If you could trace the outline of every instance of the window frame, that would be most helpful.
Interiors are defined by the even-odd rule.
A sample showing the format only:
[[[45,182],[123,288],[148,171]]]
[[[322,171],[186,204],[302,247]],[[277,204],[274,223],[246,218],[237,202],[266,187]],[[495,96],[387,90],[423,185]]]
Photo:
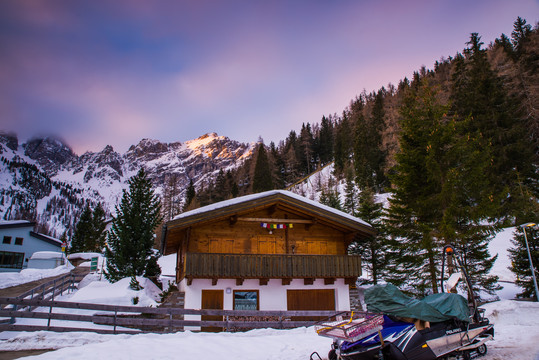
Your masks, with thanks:
[[[17,252],[4,251],[0,251],[0,268],[21,269],[23,268],[24,259],[25,257],[25,253]],[[11,256],[11,259],[10,264],[4,264],[4,260],[8,257],[6,256]],[[16,262],[14,261],[17,260]]]
[[[23,244],[24,238],[22,237],[16,237],[15,240],[14,245],[17,245],[22,246]]]
[[[260,291],[258,290],[252,290],[248,289],[242,290],[244,289],[239,289],[237,290],[233,290],[233,310],[255,310],[253,309],[236,309],[236,293],[245,293],[252,292],[256,293],[256,310],[259,310],[260,308]]]
[[[12,236],[4,236],[3,238],[3,242],[1,243],[6,244],[11,244]]]

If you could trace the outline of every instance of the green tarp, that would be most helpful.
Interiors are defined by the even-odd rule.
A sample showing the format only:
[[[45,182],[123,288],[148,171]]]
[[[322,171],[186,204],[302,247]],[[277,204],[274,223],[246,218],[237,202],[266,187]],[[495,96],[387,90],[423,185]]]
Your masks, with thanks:
[[[391,284],[385,285],[376,285],[370,288],[365,291],[365,300],[368,311],[387,314],[395,316],[418,319],[431,322],[438,322],[456,318],[463,321],[469,322],[469,311],[466,299],[460,295],[451,293],[443,293],[430,295],[421,300],[411,298],[403,294],[398,288]]]

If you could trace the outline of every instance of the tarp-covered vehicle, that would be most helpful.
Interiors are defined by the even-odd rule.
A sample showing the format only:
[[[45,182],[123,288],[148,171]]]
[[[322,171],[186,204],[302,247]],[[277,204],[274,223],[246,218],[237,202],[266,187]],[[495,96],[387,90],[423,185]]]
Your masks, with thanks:
[[[342,313],[317,325],[316,330],[319,335],[333,338],[334,342],[328,356],[329,360],[345,359],[354,360],[372,360],[376,359],[397,360],[468,359],[472,359],[485,354],[487,350],[485,343],[494,336],[493,325],[483,317],[484,310],[478,308],[473,295],[469,301],[460,295],[448,292],[430,295],[421,300],[410,298],[392,284],[374,286],[365,292],[365,300],[368,312]],[[453,247],[447,245],[443,252],[453,256]],[[463,273],[467,283],[469,285],[467,274]],[[461,263],[457,257],[457,262],[463,271]]]

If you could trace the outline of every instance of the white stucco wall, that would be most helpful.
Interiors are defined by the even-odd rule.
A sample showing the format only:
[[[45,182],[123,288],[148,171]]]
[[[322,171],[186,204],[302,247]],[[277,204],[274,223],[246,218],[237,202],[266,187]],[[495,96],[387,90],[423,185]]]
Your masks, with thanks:
[[[184,309],[201,309],[201,298],[202,290],[223,290],[224,296],[223,303],[224,310],[233,310],[233,294],[234,290],[259,290],[259,310],[287,310],[287,290],[302,290],[335,289],[335,302],[337,311],[350,311],[349,286],[344,283],[344,279],[337,279],[333,285],[325,285],[323,279],[318,279],[314,281],[313,285],[304,285],[303,279],[293,279],[290,284],[283,286],[281,279],[270,279],[267,285],[260,286],[258,279],[246,279],[241,286],[236,286],[236,279],[227,279],[219,280],[215,286],[212,286],[211,279],[194,279],[188,287],[185,278],[179,285],[179,290],[185,292],[184,305]],[[194,315],[185,315],[185,320],[200,320],[200,316]],[[231,290],[227,294],[227,288]],[[189,328],[193,330],[197,328]]]

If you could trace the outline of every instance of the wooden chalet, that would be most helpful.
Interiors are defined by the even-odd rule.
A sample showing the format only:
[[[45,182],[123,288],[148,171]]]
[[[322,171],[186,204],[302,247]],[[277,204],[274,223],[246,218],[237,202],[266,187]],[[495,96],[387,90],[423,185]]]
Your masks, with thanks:
[[[370,225],[360,219],[287,191],[275,190],[224,201],[181,214],[167,223],[162,248],[164,255],[177,253],[176,279],[181,291],[185,291],[185,307],[209,309],[304,310],[349,310],[349,285],[354,284],[361,271],[360,257],[346,254],[350,243],[372,235],[374,231]]]

